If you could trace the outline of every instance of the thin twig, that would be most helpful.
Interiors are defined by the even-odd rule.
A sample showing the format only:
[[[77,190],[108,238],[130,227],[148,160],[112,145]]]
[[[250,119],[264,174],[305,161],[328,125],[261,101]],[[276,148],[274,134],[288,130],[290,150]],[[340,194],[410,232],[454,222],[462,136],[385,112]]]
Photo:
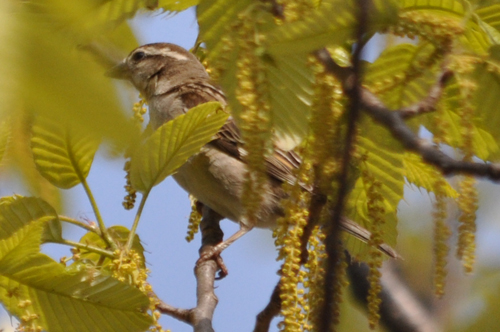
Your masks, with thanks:
[[[156,308],[160,313],[165,314],[185,323],[190,324],[191,324],[192,318],[192,309],[183,309],[174,307],[162,301],[160,301],[160,303],[156,305]]]
[[[321,213],[323,208],[327,202],[327,198],[324,194],[319,191],[319,187],[317,183],[315,183],[312,190],[311,197],[308,210],[309,214],[306,226],[304,228],[301,238],[301,259],[300,264],[302,265],[306,263],[308,259],[307,245],[312,232],[315,226],[318,225]],[[319,174],[319,172],[316,168],[315,174]]]
[[[407,119],[422,114],[428,113],[434,111],[439,100],[445,87],[446,83],[452,76],[452,72],[448,69],[444,68],[439,74],[436,82],[430,90],[426,98],[417,103],[407,107],[402,108],[398,111],[403,119]]]
[[[269,330],[271,321],[280,313],[281,309],[280,287],[280,283],[278,282],[274,289],[269,301],[266,307],[257,315],[256,319],[256,323],[253,332],[268,332]]]
[[[360,101],[362,105],[362,110],[372,117],[375,121],[389,130],[395,139],[402,143],[406,149],[415,152],[421,156],[425,162],[435,166],[445,175],[464,174],[488,178],[493,181],[500,181],[500,164],[468,162],[456,160],[446,155],[429,142],[418,137],[405,123],[405,118],[431,110],[436,106],[429,101],[437,101],[435,91],[442,89],[439,87],[450,75],[445,71],[440,76],[438,81],[425,100],[412,106],[396,111],[388,109],[382,101],[375,95],[365,88],[360,88]],[[340,80],[343,86],[344,91],[349,91],[352,87],[352,69],[347,67],[341,67],[332,59],[327,50],[323,49],[315,53],[316,57],[324,65],[326,69]]]
[[[85,178],[81,178],[81,182],[83,186],[88,198],[94,212],[102,237],[107,244],[114,250],[118,249],[118,247],[112,238],[107,230],[96,201],[88,184]]]
[[[138,210],[137,210],[132,227],[130,231],[126,247],[128,251],[132,248],[134,239],[139,222],[147,199],[150,192],[150,190],[143,193]]]
[[[61,239],[62,240],[54,241],[48,241],[54,243],[66,245],[86,250],[90,252],[96,253],[103,256],[114,259],[115,255],[110,251],[101,248],[86,244],[72,241],[71,240]]]
[[[216,273],[221,267],[222,261],[220,257],[213,257],[215,258],[200,261],[195,268],[195,275],[197,283],[197,304],[195,308],[189,309],[182,309],[173,307],[165,303],[161,302],[155,307],[162,313],[171,316],[192,326],[194,332],[214,332],[212,325],[213,316],[218,300],[214,292],[214,283],[216,279]],[[202,208],[202,220],[200,226],[202,237],[202,245],[199,251],[201,257],[205,252],[209,251],[215,246],[223,240],[223,233],[218,224],[223,217],[204,205]]]
[[[327,229],[328,232],[325,241],[325,247],[327,255],[327,262],[325,276],[324,291],[324,303],[320,315],[318,331],[330,331],[333,325],[334,316],[332,315],[334,303],[334,293],[337,282],[336,267],[341,256],[338,245],[341,230],[340,225],[343,213],[345,201],[348,191],[348,177],[352,148],[354,144],[357,123],[359,118],[361,105],[360,100],[360,83],[361,71],[360,62],[363,43],[363,38],[368,26],[368,0],[357,0],[358,7],[358,24],[356,37],[357,43],[353,53],[352,62],[352,73],[344,86],[351,85],[346,91],[349,101],[347,129],[340,173],[338,181],[339,187],[334,208],[332,212],[332,218]]]
[[[422,304],[397,274],[392,266],[391,261],[387,261],[382,269],[381,283],[382,289],[380,296],[381,301],[380,308],[381,322],[388,331],[395,332],[437,332],[442,331],[437,325],[433,316]],[[355,262],[348,258],[349,266],[347,270],[349,278],[351,282],[351,289],[357,301],[361,303],[366,310],[367,298],[370,285],[367,279],[369,272],[369,268],[366,263]]]
[[[99,229],[90,225],[87,224],[81,221],[71,218],[67,216],[59,215],[58,218],[62,221],[78,226],[87,230],[88,231],[93,232],[99,235],[101,234]]]
[[[389,110],[374,94],[365,89],[362,90],[361,99],[364,111],[380,124],[387,128],[396,139],[408,150],[416,152],[422,157],[424,161],[439,168],[444,175],[462,174],[466,174],[484,177],[496,181],[500,180],[500,164],[480,163],[456,160],[448,156],[436,148],[431,142],[420,138],[407,126],[401,113]]]

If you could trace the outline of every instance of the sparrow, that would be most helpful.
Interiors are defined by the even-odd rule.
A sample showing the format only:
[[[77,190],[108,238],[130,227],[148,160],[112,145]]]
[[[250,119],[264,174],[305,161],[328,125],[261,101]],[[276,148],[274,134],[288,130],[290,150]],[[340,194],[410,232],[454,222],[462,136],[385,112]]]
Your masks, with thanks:
[[[293,151],[284,151],[276,147],[273,153],[266,161],[268,180],[263,191],[261,206],[257,214],[256,223],[252,225],[245,217],[244,210],[240,199],[246,177],[245,150],[239,129],[231,116],[213,140],[204,146],[201,151],[190,158],[173,176],[177,183],[200,202],[204,207],[214,211],[220,216],[239,223],[240,230],[218,245],[218,254],[236,240],[254,227],[275,228],[277,218],[284,215],[280,202],[286,195],[281,186],[284,182],[295,183],[294,170],[300,166],[301,158]],[[181,47],[170,43],[154,43],[141,46],[132,51],[123,61],[108,71],[107,75],[113,78],[126,80],[132,83],[146,100],[149,107],[150,126],[153,130],[200,104],[211,101],[219,101],[223,106],[227,103],[223,91],[212,82],[204,66],[193,54]],[[340,228],[367,243],[370,237],[370,232],[348,218],[342,218]],[[378,248],[389,256],[397,257],[396,251],[384,244]],[[304,186],[304,190],[312,190]]]

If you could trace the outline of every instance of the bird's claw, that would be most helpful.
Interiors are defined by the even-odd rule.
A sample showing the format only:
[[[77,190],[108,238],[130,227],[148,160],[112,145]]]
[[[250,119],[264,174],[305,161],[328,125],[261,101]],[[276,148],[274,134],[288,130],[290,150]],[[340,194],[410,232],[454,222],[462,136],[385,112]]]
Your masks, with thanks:
[[[219,269],[218,272],[218,276],[214,279],[219,280],[220,280],[224,278],[228,275],[228,270],[220,254],[222,254],[218,251],[216,247],[214,247],[210,249],[203,252],[200,256],[200,257],[196,263],[196,267],[200,266],[203,263],[210,260],[214,260],[217,265]]]

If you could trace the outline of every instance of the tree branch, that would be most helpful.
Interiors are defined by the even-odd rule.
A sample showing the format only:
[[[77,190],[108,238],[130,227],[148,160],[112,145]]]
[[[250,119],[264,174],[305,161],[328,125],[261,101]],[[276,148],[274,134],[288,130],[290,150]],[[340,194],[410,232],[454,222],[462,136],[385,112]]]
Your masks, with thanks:
[[[403,119],[407,119],[422,114],[428,113],[434,111],[439,100],[445,87],[446,83],[452,76],[453,72],[445,67],[439,74],[435,84],[430,90],[426,98],[415,104],[401,109],[398,111]]]
[[[192,319],[192,309],[183,309],[174,307],[162,301],[160,301],[160,303],[156,305],[156,308],[160,313],[168,315],[183,322],[191,325]]]
[[[431,143],[418,137],[406,124],[404,120],[413,116],[431,111],[434,109],[445,83],[451,74],[448,70],[444,70],[439,76],[437,82],[430,91],[427,97],[420,102],[414,105],[394,111],[388,109],[380,99],[366,88],[360,88],[360,93],[359,97],[362,108],[360,108],[381,125],[385,127],[407,150],[415,152],[421,156],[424,161],[438,168],[444,175],[465,174],[484,177],[494,181],[500,180],[500,165],[498,164],[469,162],[456,160],[446,155],[438,149]],[[349,95],[351,90],[356,88],[352,83],[354,72],[353,68],[341,67],[333,60],[325,48],[315,53],[318,60],[322,62],[326,69],[341,81],[345,93]]]
[[[216,278],[216,274],[219,268],[221,262],[214,259],[201,261],[195,268],[195,274],[197,281],[197,306],[192,311],[192,324],[194,328],[194,332],[213,332],[212,323],[213,316],[218,300],[214,292],[214,283]],[[205,252],[209,251],[215,246],[223,240],[223,233],[219,225],[220,220],[224,218],[206,206],[202,208],[203,216],[200,226],[202,237],[202,245],[200,249],[200,258]]]
[[[360,85],[361,69],[360,62],[363,45],[363,38],[368,27],[369,0],[357,0],[358,7],[357,20],[358,24],[356,36],[357,44],[353,53],[352,63],[353,63],[351,75],[345,77],[344,84],[348,84],[352,87],[346,90],[349,102],[347,125],[347,129],[340,173],[338,181],[339,185],[335,204],[333,208],[331,221],[327,226],[327,235],[325,241],[325,247],[327,255],[326,269],[324,278],[327,282],[324,283],[324,303],[321,309],[318,330],[321,331],[330,331],[333,325],[335,300],[334,299],[337,282],[336,268],[341,257],[337,244],[339,240],[341,230],[340,225],[344,209],[345,200],[348,192],[348,175],[356,131],[356,126],[359,118],[361,106],[360,99],[361,90]],[[321,57],[321,53],[316,55]]]
[[[433,317],[416,298],[395,272],[389,261],[383,266],[383,271],[381,279],[382,289],[380,296],[382,301],[380,307],[381,323],[391,332],[437,332],[442,330],[437,325]],[[353,262],[349,258],[348,275],[351,283],[351,288],[356,299],[366,310],[368,290],[370,286],[367,279],[369,271],[368,267],[365,263]]]
[[[256,317],[256,323],[253,332],[268,332],[269,330],[271,321],[280,313],[281,309],[280,286],[280,282],[278,282],[274,289],[268,304]]]
[[[182,309],[173,307],[161,301],[156,307],[161,313],[165,314],[191,325],[194,332],[214,332],[212,325],[212,319],[218,300],[214,292],[214,283],[216,279],[216,274],[219,269],[223,271],[226,269],[220,257],[212,259],[202,260],[195,266],[195,274],[197,282],[197,304],[195,308],[191,309]],[[223,233],[218,224],[223,217],[204,205],[202,208],[202,220],[200,226],[202,237],[202,245],[199,251],[200,257],[206,252],[210,250],[223,240]]]

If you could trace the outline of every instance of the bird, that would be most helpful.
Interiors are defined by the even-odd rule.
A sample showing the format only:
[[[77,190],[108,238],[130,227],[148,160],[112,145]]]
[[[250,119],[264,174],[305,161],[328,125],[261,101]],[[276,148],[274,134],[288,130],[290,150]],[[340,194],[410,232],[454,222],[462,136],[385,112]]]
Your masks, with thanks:
[[[254,227],[274,228],[278,218],[284,214],[280,202],[286,195],[282,187],[283,182],[295,183],[294,171],[301,165],[301,157],[292,150],[285,151],[275,147],[273,154],[266,159],[268,181],[264,187],[261,204],[254,224],[250,223],[245,217],[241,196],[247,172],[245,161],[246,153],[239,129],[233,118],[230,117],[214,138],[177,170],[173,177],[180,186],[198,200],[204,208],[214,211],[221,219],[226,218],[239,223],[240,229],[230,237],[217,245],[217,254]],[[224,93],[211,79],[204,66],[192,53],[177,45],[169,43],[153,43],[141,46],[135,49],[120,63],[108,70],[107,75],[112,78],[126,80],[132,83],[148,103],[149,109],[150,125],[153,130],[200,104],[211,101],[217,101],[224,105],[228,104]],[[348,218],[342,218],[340,228],[366,243],[370,237],[370,232]],[[398,257],[397,253],[389,245],[383,244],[378,248],[391,257]],[[312,190],[304,186],[304,190]]]

